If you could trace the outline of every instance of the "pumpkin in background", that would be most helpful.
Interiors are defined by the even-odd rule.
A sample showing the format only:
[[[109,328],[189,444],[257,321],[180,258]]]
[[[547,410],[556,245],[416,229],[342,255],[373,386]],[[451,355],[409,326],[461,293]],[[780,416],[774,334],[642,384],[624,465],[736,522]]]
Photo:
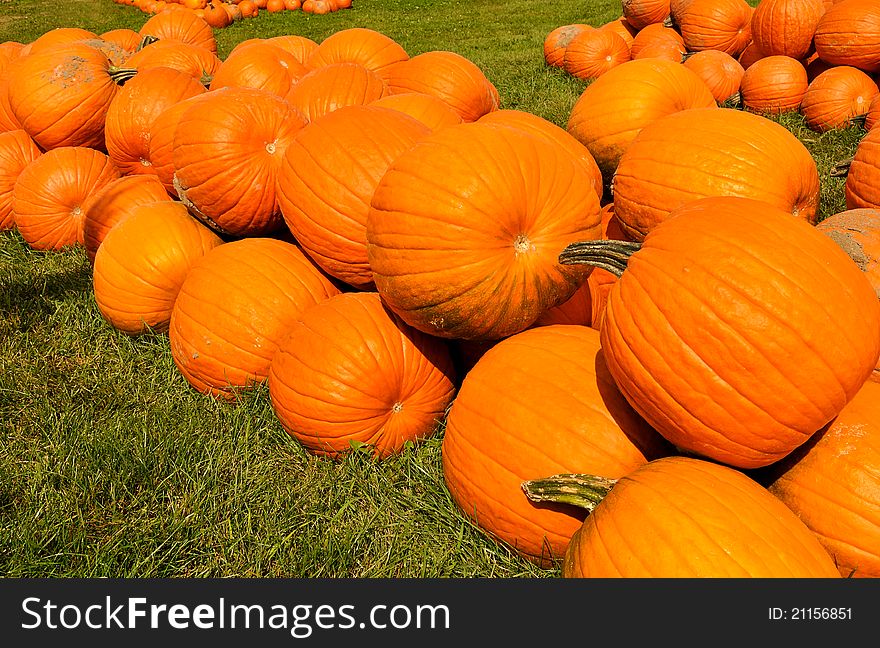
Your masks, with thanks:
[[[566,49],[563,64],[565,71],[577,78],[584,79],[595,79],[617,65],[630,60],[630,49],[626,42],[617,34],[609,30],[594,29],[580,34],[573,38]]]
[[[467,123],[434,132],[396,158],[374,192],[367,224],[368,257],[377,289],[390,308],[416,329],[444,338],[500,339],[529,327],[543,311],[569,298],[588,274],[582,268],[569,273],[556,259],[568,241],[600,236],[600,207],[586,167],[561,145],[519,130],[478,123]]]
[[[445,102],[434,96],[421,93],[412,92],[384,96],[371,102],[370,106],[393,109],[406,114],[425,124],[432,132],[444,127],[463,123],[460,115]]]
[[[556,325],[527,330],[499,342],[483,354],[466,375],[449,412],[442,445],[443,478],[457,506],[484,531],[534,562],[547,566],[563,557],[571,535],[580,527],[585,513],[574,507],[561,505],[537,506],[523,496],[520,482],[562,472],[591,472],[610,478],[620,477],[651,459],[666,455],[672,450],[631,408],[616,387],[604,361],[597,331],[583,326]]]
[[[545,38],[543,42],[543,54],[546,65],[553,67],[563,68],[565,51],[567,47],[573,38],[582,33],[594,29],[591,25],[577,23],[560,26],[550,31]]]
[[[168,67],[187,73],[206,87],[222,63],[218,56],[207,49],[190,43],[170,40],[160,40],[144,47],[133,55],[127,60],[126,65],[141,71],[157,67]]]
[[[621,36],[630,49],[638,32],[622,15],[618,19],[610,21],[598,27],[598,29],[609,30]]]
[[[770,467],[774,475],[768,487],[771,492],[785,503],[813,532],[836,562],[843,577],[880,577],[880,383],[868,381],[835,420],[778,464]]]
[[[237,391],[266,380],[270,363],[283,338],[307,308],[340,292],[294,244],[268,238],[247,238],[217,246],[193,264],[182,285],[173,309],[169,329],[169,340],[173,360],[184,377],[198,391],[222,398],[232,398]]]
[[[213,76],[209,86],[210,91],[225,87],[246,87],[265,90],[280,97],[286,96],[292,86],[309,72],[310,68],[300,62],[295,56],[275,45],[263,41],[252,43],[233,52],[223,61]]]
[[[707,86],[718,104],[722,104],[726,102],[737,102],[740,86],[744,73],[742,65],[734,58],[723,52],[715,50],[705,50],[695,53],[685,59],[683,65],[699,76]]]
[[[233,17],[222,5],[223,3],[219,0],[213,0],[205,6],[203,18],[208,25],[215,29],[222,29],[229,26],[233,21]]]
[[[567,131],[586,146],[601,170],[606,182],[610,181],[624,152],[642,128],[665,115],[690,108],[701,107],[717,107],[715,100],[705,83],[694,73],[682,65],[659,59],[643,59],[624,63],[610,70],[588,86],[575,102],[567,123]]]
[[[475,121],[485,114],[499,108],[500,98],[497,89],[474,62],[454,52],[438,50],[425,52],[409,59],[383,68],[381,74],[390,94],[405,92],[421,92],[433,95],[443,100],[456,110],[465,122]]]
[[[673,50],[681,55],[685,53],[686,49],[681,35],[673,29],[666,26],[662,23],[654,23],[639,31],[635,36],[630,46],[631,55],[634,60],[653,57],[666,46],[674,46]],[[646,56],[641,56],[644,51]],[[674,62],[680,62],[680,58]]]
[[[89,30],[76,27],[60,27],[49,30],[26,45],[21,52],[22,55],[43,52],[53,48],[58,45],[66,45],[80,42],[86,40],[98,38],[97,34]]]
[[[194,261],[224,242],[216,234],[191,217],[184,205],[175,201],[165,200],[132,208],[130,215],[108,232],[96,254],[93,269],[93,286],[96,303],[103,317],[116,329],[131,335],[136,335],[150,331],[163,332],[167,330],[175,300],[182,284]]]
[[[551,144],[560,146],[568,151],[583,164],[591,179],[591,184],[601,203],[604,191],[603,179],[598,166],[587,148],[566,131],[555,124],[535,114],[515,109],[503,109],[488,113],[477,121],[485,125],[506,126],[519,130],[540,138]]]
[[[606,483],[593,488],[594,479],[587,478],[585,487],[574,486],[583,496],[601,499],[572,538],[562,568],[563,578],[840,578],[834,561],[815,536],[784,503],[740,471],[696,458],[672,456],[654,460],[625,475],[610,486]],[[541,483],[527,487],[541,489]]]
[[[149,135],[150,148],[149,157],[153,171],[162,183],[169,194],[178,197],[173,182],[174,178],[173,151],[174,136],[178,123],[183,115],[193,104],[212,97],[211,93],[205,92],[190,98],[180,101],[169,107],[156,117],[150,128]]]
[[[143,37],[150,37],[161,40],[173,40],[201,47],[215,54],[217,53],[217,46],[212,27],[204,19],[189,11],[163,11],[149,18],[139,30],[139,34]]]
[[[121,177],[111,181],[89,197],[83,204],[83,241],[90,264],[94,264],[94,259],[98,249],[109,231],[117,224],[129,216],[134,209],[142,205],[171,200],[162,183],[153,175],[133,175]]]
[[[830,237],[845,251],[864,273],[880,299],[880,209],[863,209],[847,210],[831,215],[817,224],[816,228]]]
[[[412,329],[385,307],[376,292],[338,294],[306,309],[279,346],[269,368],[268,385],[273,409],[284,429],[314,454],[339,457],[364,444],[378,459],[402,452],[406,444],[417,442],[433,434],[444,417],[454,393],[454,372],[450,351],[444,341]]]
[[[130,55],[134,54],[138,50],[142,43],[142,38],[136,31],[126,28],[119,28],[110,30],[99,35],[100,39],[108,43],[114,44]]]
[[[812,49],[813,37],[819,22],[825,12],[824,0],[760,0],[751,18],[751,36],[755,45],[764,56],[783,55],[799,60],[806,58]]]
[[[809,85],[807,72],[802,63],[788,56],[780,55],[769,55],[757,61],[745,71],[741,83],[740,91],[744,108],[750,111],[761,114],[776,114],[798,111]]]
[[[309,121],[314,120],[344,106],[365,105],[385,96],[387,89],[382,79],[375,73],[356,63],[334,63],[312,70],[293,85],[285,97],[286,101]]]
[[[764,55],[758,48],[756,44],[752,41],[746,48],[738,58],[738,60],[745,70],[757,61],[761,59]]]
[[[777,122],[749,112],[727,109],[692,109],[665,116],[643,128],[621,159],[614,181],[615,213],[623,229],[632,240],[641,240],[676,208],[698,198],[713,196],[739,196],[767,202],[801,219],[814,224],[819,202],[819,178],[816,162],[804,145],[789,131]]]
[[[24,239],[31,248],[39,250],[56,250],[83,242],[83,206],[89,198],[107,184],[120,176],[119,172],[106,154],[91,148],[83,147],[59,147],[46,152],[38,157],[21,171],[12,191],[12,206],[16,226]]]
[[[104,121],[108,109],[119,88],[118,83],[132,75],[130,70],[114,71],[105,55],[98,50],[82,43],[73,43],[53,46],[47,50],[31,54],[18,60],[8,71],[8,98],[12,113],[22,127],[43,150],[66,146],[104,148]]]
[[[670,14],[670,0],[622,0],[622,8],[623,16],[631,26],[637,30],[641,30],[649,25],[664,22]]]
[[[285,223],[305,252],[328,274],[358,289],[372,289],[373,277],[367,254],[366,225],[372,197],[377,185],[393,161],[431,132],[424,125],[413,118],[393,110],[368,106],[346,106],[313,121],[297,133],[283,157],[277,180],[278,201]]]
[[[848,126],[853,118],[866,115],[872,101],[880,92],[874,81],[865,73],[854,67],[839,65],[822,72],[810,83],[805,93],[801,107],[801,111],[809,128],[820,132]]]
[[[853,66],[869,72],[880,72],[880,5],[874,0],[844,0],[827,10],[818,23],[814,37],[815,49],[820,58],[829,63],[837,65]]]
[[[563,256],[562,263],[589,263],[621,274],[609,297],[600,334],[609,369],[629,402],[655,429],[679,449],[742,469],[766,466],[787,455],[839,414],[870,376],[880,353],[880,301],[864,274],[839,246],[809,223],[771,205],[747,198],[724,197],[693,200],[675,211],[648,234],[641,246],[611,241],[590,241],[569,246]],[[611,261],[611,253],[630,254],[627,262]]]
[[[865,208],[880,209],[880,128],[872,128],[859,142],[852,162],[847,173],[845,185],[845,199],[847,209]]]
[[[296,57],[299,61],[308,67],[307,61],[310,56],[319,45],[316,41],[304,36],[303,35],[282,35],[266,38],[266,42],[279,47]]]
[[[678,23],[678,27],[688,51],[700,51],[708,49],[720,50],[735,57],[739,56],[752,40],[751,25],[753,10],[745,0],[692,0],[681,13]]]
[[[0,231],[15,228],[13,209],[13,188],[20,173],[32,162],[40,156],[41,152],[31,138],[22,130],[13,130],[0,133]]]
[[[107,112],[105,124],[105,139],[107,154],[123,174],[155,174],[150,159],[150,130],[157,117],[172,105],[187,98],[203,94],[206,89],[188,74],[173,69],[160,67],[141,71],[122,87],[111,102]]]
[[[371,29],[356,27],[338,31],[328,36],[312,52],[307,60],[307,65],[314,69],[336,63],[357,63],[374,72],[378,71],[395,63],[408,60],[409,56],[400,44],[386,35]]]
[[[227,87],[209,92],[182,114],[175,130],[172,154],[174,173],[173,183],[178,195],[194,215],[217,231],[234,236],[262,236],[281,229],[284,223],[276,197],[276,179],[285,151],[298,130],[307,123],[305,118],[279,97],[263,90]]]

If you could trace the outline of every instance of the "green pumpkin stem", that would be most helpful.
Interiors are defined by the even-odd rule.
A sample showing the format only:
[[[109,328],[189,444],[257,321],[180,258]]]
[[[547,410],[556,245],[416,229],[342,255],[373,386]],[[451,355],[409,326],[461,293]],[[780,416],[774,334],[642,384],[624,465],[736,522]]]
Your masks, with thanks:
[[[124,68],[113,66],[111,66],[108,71],[111,79],[118,85],[122,86],[127,81],[135,76],[138,71],[136,68]]]
[[[569,244],[558,257],[559,263],[564,265],[585,264],[601,268],[620,278],[625,269],[629,258],[641,248],[641,243],[636,242],[612,240],[592,240]]]
[[[851,157],[836,164],[832,167],[829,173],[830,177],[847,177],[850,167],[854,160],[855,159]]]
[[[160,39],[154,36],[148,35],[144,35],[136,51],[139,51],[151,44],[156,42]]]
[[[521,488],[530,500],[534,502],[548,502],[568,504],[573,505],[591,512],[605,497],[616,484],[617,480],[588,474],[559,474],[546,478],[522,482]]]

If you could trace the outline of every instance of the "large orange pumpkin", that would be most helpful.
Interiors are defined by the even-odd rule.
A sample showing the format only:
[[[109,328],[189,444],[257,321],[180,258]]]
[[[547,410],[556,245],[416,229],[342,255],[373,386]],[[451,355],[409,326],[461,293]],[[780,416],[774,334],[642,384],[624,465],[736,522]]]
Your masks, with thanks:
[[[189,11],[163,11],[149,18],[139,30],[139,34],[143,37],[150,37],[162,40],[174,40],[202,47],[215,54],[217,53],[217,45],[212,28],[204,19]]]
[[[717,107],[716,101],[706,85],[695,73],[679,64],[659,59],[643,59],[624,63],[610,70],[588,86],[575,102],[567,123],[567,130],[589,150],[602,172],[606,182],[610,181],[624,152],[642,128],[659,118],[674,112],[697,107]]]
[[[880,128],[873,128],[860,140],[846,178],[845,187],[845,201],[848,209],[863,208],[869,208],[880,209]]]
[[[716,50],[704,50],[694,53],[685,59],[683,65],[699,76],[707,86],[716,100],[720,104],[730,101],[737,101],[737,96],[744,73],[742,65],[733,57],[723,52]]]
[[[528,328],[543,311],[569,298],[586,276],[581,268],[573,273],[557,263],[557,256],[572,237],[598,238],[600,234],[600,206],[586,167],[562,146],[513,128],[502,128],[489,124],[467,123],[438,130],[399,156],[383,177],[374,193],[367,223],[368,258],[378,290],[393,311],[415,328],[441,337],[473,339],[498,339]]]
[[[207,49],[194,44],[171,40],[159,40],[143,48],[131,56],[126,62],[126,66],[134,68],[140,71],[157,67],[169,67],[187,73],[202,84],[207,86],[221,64],[219,57]]]
[[[182,114],[175,130],[172,154],[174,173],[174,185],[178,195],[198,218],[219,232],[237,236],[260,236],[282,229],[283,220],[276,198],[276,179],[285,151],[298,130],[306,124],[306,119],[279,97],[264,90],[228,87],[209,92]]]
[[[223,61],[210,82],[209,89],[213,90],[224,87],[249,87],[268,91],[280,97],[285,97],[293,85],[311,70],[299,61],[294,55],[279,47],[265,41],[251,43],[247,47],[238,48]]]
[[[800,60],[808,56],[812,48],[814,35],[819,22],[825,12],[824,0],[761,0],[754,11],[751,21],[751,36],[755,45],[764,56],[782,55]]]
[[[32,162],[40,156],[41,152],[31,138],[22,130],[14,130],[0,133],[0,230],[7,230],[15,228],[12,199],[13,189],[16,181],[21,172]]]
[[[313,70],[294,83],[285,97],[286,101],[309,121],[316,119],[344,106],[368,104],[384,96],[388,92],[385,83],[377,74],[356,63],[333,63]]]
[[[371,29],[360,27],[353,27],[338,31],[328,36],[312,52],[307,60],[307,65],[313,69],[336,63],[357,63],[375,72],[395,63],[408,60],[409,56],[402,46],[390,37]]]
[[[562,472],[590,472],[617,479],[653,458],[667,454],[672,450],[631,408],[616,387],[605,363],[597,330],[581,326],[557,325],[527,330],[499,342],[483,354],[465,377],[449,412],[441,450],[444,480],[457,506],[484,531],[535,562],[547,565],[563,557],[570,537],[582,523],[584,511],[567,505],[538,506],[526,499],[519,486],[522,481]]]
[[[151,126],[149,136],[150,145],[149,158],[153,171],[171,195],[177,196],[176,190],[173,183],[174,178],[173,151],[174,136],[177,125],[183,115],[194,103],[211,97],[210,93],[206,92],[181,101],[169,107],[156,117]]]
[[[402,451],[406,445],[417,442],[433,434],[443,419],[454,392],[454,372],[450,351],[444,341],[412,329],[385,307],[376,292],[338,294],[306,309],[280,345],[269,367],[268,386],[273,409],[284,429],[314,454],[338,457],[365,445],[379,459]]]
[[[226,243],[211,250],[193,264],[182,285],[173,308],[169,329],[169,342],[174,362],[187,381],[198,391],[222,398],[232,398],[237,391],[246,389],[267,379],[270,363],[282,340],[306,308],[340,292],[295,245],[275,239],[254,237]]]
[[[413,117],[427,126],[432,132],[444,127],[463,123],[460,115],[445,102],[435,96],[421,93],[411,92],[383,96],[367,105],[397,110]]]
[[[63,45],[80,42],[86,40],[98,38],[97,34],[89,30],[77,27],[60,27],[49,30],[38,37],[25,46],[22,52],[23,55],[41,52],[53,48],[58,45]]]
[[[841,574],[846,577],[880,577],[880,383],[868,381],[834,421],[777,465],[769,467],[775,473],[768,489],[793,510],[816,535],[834,559]]]
[[[821,132],[836,128],[842,128],[848,126],[853,118],[865,116],[868,112],[870,104],[880,92],[876,83],[867,74],[852,66],[837,65],[819,74],[808,86],[801,105],[801,111],[807,124],[811,129]]]
[[[768,55],[753,63],[745,72],[742,78],[740,90],[743,106],[748,110],[761,114],[778,114],[786,112],[798,112],[809,85],[807,71],[801,62],[788,56],[780,55]]]
[[[814,535],[785,504],[739,470],[694,458],[674,456],[654,460],[625,475],[609,488],[606,484],[596,494],[592,488],[578,489],[597,498],[607,492],[572,538],[562,568],[562,577],[569,578],[834,578],[840,576],[832,558]]]
[[[366,226],[371,200],[377,185],[393,161],[430,132],[424,125],[413,118],[393,110],[368,106],[347,106],[320,117],[299,131],[283,156],[277,182],[278,203],[287,226],[307,254],[329,274],[356,288],[369,289],[374,284],[367,253]]]
[[[203,94],[206,89],[188,74],[171,68],[158,67],[142,71],[124,85],[111,102],[107,112],[105,124],[105,142],[108,155],[123,174],[155,174],[150,159],[150,135],[152,126],[158,116],[172,105],[187,98]]]
[[[117,224],[129,216],[134,208],[164,200],[171,200],[163,185],[155,175],[141,175],[123,176],[110,182],[89,197],[83,204],[83,241],[89,262],[93,264],[98,249],[109,231]]]
[[[628,401],[657,431],[682,450],[741,468],[757,468],[780,460],[838,415],[870,376],[880,353],[880,301],[866,277],[839,246],[809,223],[771,205],[746,198],[724,197],[695,200],[672,212],[670,218],[653,229],[633,254],[633,244],[590,241],[568,247],[561,261],[594,263],[613,271],[615,263],[608,264],[612,250],[631,254],[609,297],[601,332],[608,367]]]
[[[637,30],[641,30],[649,25],[664,22],[670,14],[670,0],[622,0],[621,6],[623,15],[627,22]]]
[[[710,49],[720,50],[735,57],[739,56],[752,40],[751,32],[752,8],[745,0],[691,0],[684,9],[678,19],[678,28],[682,36],[684,43],[689,51],[700,51]]]
[[[95,300],[102,315],[114,328],[130,335],[136,335],[150,331],[163,332],[167,329],[176,297],[194,261],[224,242],[217,235],[192,217],[182,203],[164,200],[132,208],[130,215],[110,230],[100,246],[95,257],[93,271],[93,284]]]
[[[83,206],[89,198],[107,184],[121,175],[106,154],[91,148],[83,147],[60,147],[51,150],[38,157],[21,171],[13,188],[12,205],[16,226],[29,247],[40,250],[55,250],[83,242]]]
[[[831,64],[853,66],[869,72],[880,71],[880,5],[874,0],[843,0],[827,10],[818,23],[814,37],[815,50],[821,59]]]
[[[580,34],[571,40],[564,55],[563,66],[566,72],[580,79],[593,79],[597,78],[612,68],[631,59],[629,45],[617,34],[609,30],[594,29]]]
[[[789,131],[778,123],[756,114],[730,109],[691,109],[666,116],[643,128],[621,159],[614,180],[615,215],[630,239],[640,240],[676,208],[697,198],[712,196],[742,196],[767,202],[806,221],[815,222],[819,201],[819,178],[816,162],[804,145]]]
[[[271,37],[266,39],[266,42],[280,47],[297,58],[302,63],[308,67],[307,61],[312,52],[320,45],[316,41],[304,36],[291,34]]]

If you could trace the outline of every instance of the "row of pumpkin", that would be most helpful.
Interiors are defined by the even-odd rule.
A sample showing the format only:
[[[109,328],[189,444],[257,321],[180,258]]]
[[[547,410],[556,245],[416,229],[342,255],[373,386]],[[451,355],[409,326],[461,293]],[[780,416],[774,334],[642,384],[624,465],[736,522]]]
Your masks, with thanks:
[[[300,11],[310,14],[322,15],[353,7],[352,0],[113,0],[118,4],[132,6],[148,14],[155,15],[167,10],[179,10],[192,12],[196,17],[204,19],[209,25],[216,29],[222,29],[239,20],[258,17],[262,9],[269,13],[280,13],[286,11]]]
[[[621,18],[596,27],[580,23],[564,25],[549,32],[544,42],[544,61],[581,79],[594,80],[623,62],[654,57],[685,65],[703,79],[720,103],[770,115],[799,110],[810,128],[820,132],[846,126],[854,119],[869,119],[869,128],[880,119],[880,95],[875,74],[880,73],[880,5],[870,0],[798,0],[761,0],[754,9],[743,0],[694,0],[676,1],[636,0],[624,3]]]
[[[413,56],[384,34],[360,28],[340,31],[318,44],[295,35],[242,42],[212,71],[194,65],[131,65],[143,52],[199,49],[216,58],[216,43],[187,12],[169,11],[150,19],[140,33],[124,34],[134,51],[111,63],[109,39],[62,28],[30,43],[0,45],[0,102],[11,125],[0,134],[0,188],[5,220],[37,251],[83,244],[93,265],[95,301],[108,323],[129,334],[167,330],[171,356],[187,381],[201,392],[228,399],[257,382],[267,382],[274,412],[284,428],[312,452],[335,456],[363,446],[380,459],[436,431],[443,420],[443,474],[455,503],[485,532],[542,565],[565,558],[563,575],[823,576],[880,574],[877,385],[869,380],[880,355],[880,300],[867,272],[815,224],[820,188],[815,162],[795,136],[770,119],[719,106],[698,75],[662,59],[625,62],[589,86],[573,108],[568,131],[527,112],[500,109],[499,92],[474,63],[454,52],[434,51]],[[880,172],[878,156],[861,145],[847,182],[863,223],[877,223],[877,207],[859,180]],[[601,502],[589,516],[570,505],[582,489]],[[590,475],[545,482],[534,480],[559,474]],[[638,109],[622,114],[618,107],[629,98]]]

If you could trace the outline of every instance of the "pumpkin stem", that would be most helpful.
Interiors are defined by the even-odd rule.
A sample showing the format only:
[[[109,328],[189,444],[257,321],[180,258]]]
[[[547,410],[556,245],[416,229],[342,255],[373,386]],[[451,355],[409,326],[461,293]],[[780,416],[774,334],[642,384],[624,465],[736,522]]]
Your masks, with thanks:
[[[628,241],[608,240],[591,240],[569,244],[558,257],[559,263],[564,265],[579,264],[585,264],[595,266],[610,272],[619,278],[625,269],[630,257],[641,248],[641,243]]]
[[[720,103],[720,107],[725,108],[738,109],[742,109],[743,105],[741,92],[738,91]]]
[[[136,68],[122,68],[114,66],[111,66],[108,71],[110,78],[118,85],[122,86],[127,81],[135,76],[138,71]]]
[[[864,127],[867,119],[868,114],[867,113],[853,117],[849,120],[850,124],[859,126]]]
[[[855,158],[851,157],[838,163],[832,167],[830,173],[829,172],[830,177],[847,177],[850,167]]]
[[[151,44],[156,42],[160,39],[154,36],[148,35],[144,35],[137,49],[139,51]]]
[[[568,504],[573,505],[591,512],[599,502],[603,500],[618,480],[587,474],[559,474],[546,478],[521,482],[521,487],[528,498],[534,502],[548,502]]]
[[[671,14],[670,13],[662,22],[663,26],[669,28],[674,28],[676,27],[675,23]]]

